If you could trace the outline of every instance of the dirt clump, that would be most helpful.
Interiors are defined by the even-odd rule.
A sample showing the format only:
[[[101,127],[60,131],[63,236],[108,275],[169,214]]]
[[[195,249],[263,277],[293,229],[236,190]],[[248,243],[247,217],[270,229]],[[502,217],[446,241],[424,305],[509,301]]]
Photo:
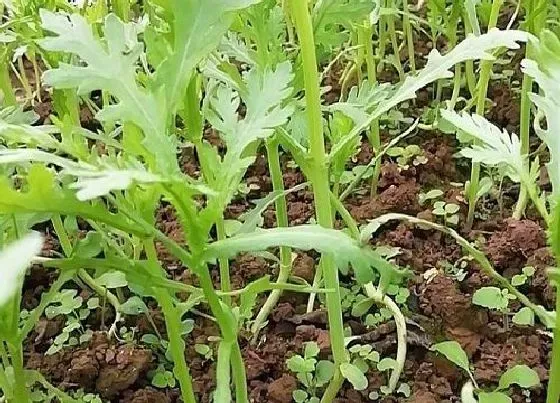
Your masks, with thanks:
[[[108,399],[116,397],[122,392],[129,388],[142,378],[151,366],[152,354],[150,350],[127,345],[110,345],[105,333],[95,333],[92,339],[86,347],[73,350],[67,350],[51,355],[43,355],[39,353],[32,353],[27,361],[27,368],[39,370],[51,380],[68,387],[80,386],[89,391],[93,391]]]
[[[171,403],[170,399],[164,392],[156,390],[150,387],[145,388],[137,390],[129,396],[121,399],[121,403]]]
[[[494,232],[488,241],[486,248],[487,254],[498,270],[506,270],[514,272],[522,268],[526,263],[528,258],[537,250],[544,247],[546,243],[545,234],[543,230],[537,222],[529,220],[518,220],[510,219],[505,222],[505,228],[500,231]]]
[[[315,260],[310,256],[306,254],[298,254],[297,258],[293,261],[292,274],[297,277],[300,277],[311,283],[313,280],[315,272]]]
[[[471,300],[471,296],[462,292],[454,280],[444,275],[437,275],[422,288],[419,298],[422,314],[441,320],[444,327],[448,329],[460,328],[464,328],[476,331],[486,324],[487,320],[487,316],[484,311],[479,310],[472,305]]]
[[[269,384],[267,394],[270,402],[279,403],[288,403],[292,402],[292,394],[297,388],[297,382],[296,378],[290,375],[286,374]]]

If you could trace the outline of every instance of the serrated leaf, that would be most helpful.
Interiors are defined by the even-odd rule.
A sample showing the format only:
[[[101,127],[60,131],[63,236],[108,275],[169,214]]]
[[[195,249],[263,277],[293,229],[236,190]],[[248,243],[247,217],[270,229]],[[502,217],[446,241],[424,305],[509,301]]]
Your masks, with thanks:
[[[470,60],[478,59],[487,60],[493,60],[491,52],[494,48],[505,47],[515,50],[519,48],[518,42],[526,42],[530,36],[525,32],[512,30],[504,31],[494,29],[480,36],[469,36],[446,54],[442,55],[435,49],[430,52],[426,66],[414,76],[408,76],[400,86],[396,87],[386,101],[381,102],[369,115],[368,119],[362,124],[357,126],[340,142],[331,150],[330,159],[336,159],[336,155],[350,143],[354,141],[374,121],[400,103],[416,97],[416,92],[431,83],[440,79],[449,78],[454,75],[449,71],[455,64]]]
[[[433,345],[429,350],[435,351],[443,355],[450,361],[462,369],[469,373],[470,373],[469,361],[467,355],[463,349],[460,344],[454,341],[448,341],[439,343]]]
[[[40,254],[43,243],[43,238],[39,233],[33,232],[10,244],[0,251],[0,272],[2,279],[0,283],[0,307],[6,304],[15,294],[21,288],[26,269],[30,266],[32,259]]]
[[[76,198],[74,192],[62,188],[56,184],[53,172],[41,165],[33,165],[28,171],[26,188],[21,190],[14,189],[6,178],[0,178],[0,192],[2,196],[0,200],[0,213],[6,214],[25,213],[58,213],[66,215],[72,215],[104,222],[114,227],[133,234],[141,235],[145,233],[122,214],[109,212],[100,202],[87,203],[79,202]]]
[[[173,51],[165,61],[159,67],[156,73],[156,86],[165,89],[168,108],[175,112],[179,101],[183,98],[188,83],[197,64],[213,50],[217,47],[222,37],[228,29],[235,16],[234,12],[250,6],[262,0],[170,0],[168,6],[173,16],[173,26],[174,46]]]
[[[47,50],[74,53],[87,64],[84,68],[61,63],[59,67],[45,72],[43,79],[46,83],[56,88],[77,88],[79,93],[85,94],[100,89],[108,91],[118,99],[119,103],[103,108],[96,117],[103,121],[131,121],[144,131],[143,143],[147,151],[155,156],[157,171],[167,174],[176,174],[180,171],[175,157],[176,153],[175,139],[167,133],[167,118],[166,105],[161,95],[151,92],[136,83],[136,62],[142,51],[142,45],[136,41],[131,42],[129,32],[132,26],[121,21],[112,13],[105,18],[104,27],[106,49],[93,33],[92,28],[82,16],[75,14],[68,16],[41,9],[41,18],[44,29],[56,34],[40,41],[40,45]]]
[[[494,166],[500,165],[506,168],[506,174],[514,181],[519,182],[521,174],[524,168],[525,160],[521,151],[521,145],[518,137],[514,134],[509,135],[506,130],[501,130],[487,120],[483,117],[478,115],[459,114],[453,111],[443,110],[441,112],[443,118],[460,130],[468,134],[482,143],[461,150],[461,155],[476,162]]]
[[[339,268],[345,269],[350,262],[354,270],[357,280],[363,284],[373,280],[373,269],[377,270],[384,278],[390,278],[401,274],[396,267],[367,246],[363,247],[355,240],[342,231],[327,229],[313,225],[306,225],[292,228],[278,228],[256,231],[249,234],[241,234],[234,237],[212,243],[207,247],[205,255],[207,260],[213,260],[217,258],[230,258],[241,252],[248,252],[264,250],[272,247],[287,246],[296,249],[307,250],[314,249],[322,253],[331,253],[336,250],[334,257]]]
[[[512,368],[508,369],[500,378],[499,384],[498,388],[501,390],[508,389],[511,385],[516,384],[523,388],[531,388],[540,384],[540,380],[538,374],[534,370],[530,368],[526,365],[517,365]]]
[[[355,390],[362,390],[366,389],[368,385],[368,381],[366,377],[362,371],[356,366],[352,364],[348,363],[342,363],[340,366],[340,370],[343,377],[349,381],[352,385]]]

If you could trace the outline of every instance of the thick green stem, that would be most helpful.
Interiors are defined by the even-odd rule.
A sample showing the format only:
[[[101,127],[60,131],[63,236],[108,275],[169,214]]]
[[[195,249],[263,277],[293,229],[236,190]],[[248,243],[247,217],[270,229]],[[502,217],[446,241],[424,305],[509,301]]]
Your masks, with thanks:
[[[546,403],[558,403],[560,400],[560,284],[557,284],[556,295],[556,322],[554,330],[554,334],[552,354],[552,362],[549,371],[549,378]]]
[[[220,258],[218,264],[219,262],[220,283],[220,287],[222,292],[227,292],[231,291],[231,286],[230,271],[229,260],[226,258]],[[224,220],[223,215],[216,223],[217,239],[222,240],[226,238]],[[221,299],[228,305],[231,305],[231,299],[229,296],[225,296]]]
[[[493,61],[485,60],[481,62],[481,68],[477,91],[477,99],[476,114],[484,116],[488,86],[493,65]],[[476,196],[478,191],[480,178],[480,163],[473,163],[472,166],[468,197],[469,201],[469,208],[466,226],[466,230],[470,230],[472,227],[474,219],[474,214],[476,210]],[[489,30],[496,26],[500,10],[504,0],[493,0],[488,29]]]
[[[278,142],[274,139],[266,141],[267,157],[271,179],[274,192],[284,192],[283,176],[279,157]],[[267,319],[269,314],[276,305],[282,293],[282,289],[277,289],[272,291],[265,303],[259,312],[252,326],[251,330],[253,334],[252,342],[256,342],[259,331]],[[280,264],[278,278],[276,284],[285,284],[287,281],[291,272],[291,249],[288,247],[280,247]],[[286,199],[284,195],[276,199],[275,204],[277,227],[288,227],[289,223],[288,220]]]
[[[191,376],[185,358],[185,345],[181,335],[181,319],[179,313],[175,307],[171,296],[168,291],[162,288],[153,289],[157,300],[161,307],[164,316],[169,342],[170,349],[174,364],[174,373],[178,380],[181,387],[181,395],[184,402],[189,403],[195,403],[196,399],[194,393]],[[145,251],[148,260],[155,271],[159,269],[159,264],[157,258],[157,253],[152,239],[145,240]]]
[[[318,224],[326,228],[333,228],[333,218],[330,200],[329,177],[329,171],[325,155],[325,148],[322,121],[320,92],[312,24],[306,0],[292,0],[292,9],[302,54],[305,91],[306,110],[308,123],[310,150],[311,176],[316,214]],[[334,396],[341,386],[339,366],[348,360],[344,344],[344,333],[338,274],[338,270],[332,255],[326,253],[322,258],[321,263],[325,286],[334,291],[326,295],[326,302],[328,313],[330,338],[333,357],[336,367],[335,375],[328,388],[329,396],[323,398],[322,402],[330,402],[327,398]]]
[[[27,387],[26,382],[25,372],[23,364],[23,354],[21,344],[15,345],[11,345],[8,341],[8,348],[12,361],[12,365],[14,377],[14,401],[24,403],[29,402],[29,396]]]

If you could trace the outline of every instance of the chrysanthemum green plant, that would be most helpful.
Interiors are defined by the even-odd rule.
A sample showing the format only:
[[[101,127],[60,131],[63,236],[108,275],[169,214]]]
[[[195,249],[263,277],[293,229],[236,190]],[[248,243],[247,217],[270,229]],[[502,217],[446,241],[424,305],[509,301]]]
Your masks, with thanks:
[[[529,98],[539,111],[535,120],[535,131],[546,146],[550,157],[546,167],[552,186],[552,192],[548,194],[540,189],[536,179],[540,168],[539,159],[529,160],[525,149],[518,137],[496,127],[479,115],[462,115],[449,111],[444,112],[443,117],[460,131],[478,139],[477,144],[463,150],[461,154],[474,162],[490,166],[500,166],[511,180],[521,184],[521,191],[526,193],[541,216],[548,230],[548,242],[556,261],[560,261],[560,141],[558,135],[560,128],[560,40],[551,31],[545,31],[539,39],[531,39],[531,46],[534,51],[530,59],[525,59],[522,63],[523,72],[535,81],[540,86],[541,94],[530,93]],[[557,290],[556,301],[556,313],[548,316],[554,321],[545,324],[554,328],[554,338],[547,397],[547,403],[557,403],[560,397],[560,314],[560,288],[558,268],[550,269],[550,278]]]

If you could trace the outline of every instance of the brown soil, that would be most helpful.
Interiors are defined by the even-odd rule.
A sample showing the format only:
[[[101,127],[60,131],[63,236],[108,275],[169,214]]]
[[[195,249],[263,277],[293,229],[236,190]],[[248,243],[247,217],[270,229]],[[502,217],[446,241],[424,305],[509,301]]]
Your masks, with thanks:
[[[503,316],[475,306],[471,302],[473,292],[479,287],[493,284],[472,261],[466,267],[464,281],[445,274],[445,268],[458,262],[465,254],[454,241],[438,232],[416,228],[402,223],[393,223],[384,226],[372,241],[374,245],[400,248],[395,261],[411,273],[404,283],[411,293],[403,310],[409,320],[409,350],[402,380],[411,387],[412,396],[382,397],[379,402],[458,403],[461,388],[468,377],[440,356],[428,351],[434,341],[457,340],[468,353],[476,380],[483,386],[493,386],[506,369],[518,363],[527,364],[537,371],[543,382],[547,380],[550,338],[533,330],[505,324]],[[140,336],[155,331],[145,316],[127,318],[126,325],[137,331],[134,343],[117,342],[96,331],[90,343],[47,356],[43,354],[64,325],[63,318],[40,319],[26,346],[26,367],[40,371],[56,386],[69,390],[83,388],[113,402],[132,403],[174,403],[180,401],[177,389],[152,389],[147,373],[158,364],[161,353],[144,347],[139,341]],[[311,314],[305,314],[307,295],[285,292],[255,346],[249,343],[249,335],[242,331],[240,342],[246,366],[251,403],[287,403],[292,401],[291,394],[300,384],[286,366],[286,359],[302,352],[303,342],[316,341],[321,350],[320,359],[328,359],[330,346],[326,312],[319,308]],[[365,183],[344,204],[360,224],[387,212],[402,212],[435,221],[429,206],[418,205],[419,192],[437,188],[444,191],[444,199],[460,205],[462,219],[466,209],[462,191],[449,182],[465,181],[465,174],[456,165],[454,139],[438,132],[422,132],[409,141],[422,147],[427,164],[403,169],[386,157],[383,162],[377,196],[369,196],[369,183]],[[536,273],[523,290],[533,301],[553,308],[554,294],[546,276],[546,268],[554,262],[545,244],[545,232],[536,220],[501,221],[497,209],[489,209],[489,220],[476,222],[474,233],[464,235],[481,242],[490,259],[499,271],[510,277],[527,265],[535,266]],[[187,336],[185,352],[194,382],[195,393],[201,402],[209,402],[215,386],[215,361],[202,357],[194,351],[194,343],[210,344],[216,352],[215,340],[219,333],[215,323],[200,315],[193,315],[195,329]],[[264,197],[272,188],[265,155],[260,154],[244,178],[253,188],[248,195],[237,197],[226,210],[225,217],[232,220],[254,207],[254,200]],[[345,325],[384,356],[395,356],[396,332],[392,320],[368,329],[360,319],[345,313]],[[488,95],[494,102],[488,116],[495,123],[517,133],[519,111],[515,91],[499,83],[492,86]],[[230,262],[231,282],[236,290],[265,275],[277,276],[276,265],[261,257],[242,255]],[[32,309],[56,276],[56,272],[33,266],[25,281],[23,307]],[[308,223],[315,215],[312,190],[309,188],[287,195],[289,221],[291,226]],[[157,210],[157,228],[179,243],[186,242],[175,210],[165,203]],[[346,382],[336,402],[368,402],[368,393],[387,383],[385,375],[372,370],[368,372],[369,388],[358,393]],[[171,277],[196,286],[196,278],[158,242],[157,255]],[[316,254],[298,252],[293,264],[293,276],[312,282],[318,258]],[[188,146],[181,151],[180,164],[184,172],[197,178],[200,174],[197,154]],[[282,158],[284,186],[288,189],[307,181],[299,170],[288,166],[289,155]],[[339,99],[341,66],[335,66],[322,84],[333,87],[326,96],[327,104]],[[155,301],[147,300],[150,315],[165,340],[165,324]],[[420,92],[410,116],[419,116],[432,97],[431,89]],[[214,130],[207,128],[203,138],[223,152],[225,145]],[[364,141],[355,162],[366,165],[373,156],[371,147]],[[434,45],[420,40],[416,49],[418,66]],[[55,238],[48,236],[44,256],[56,256],[60,248]],[[263,214],[264,228],[276,227],[274,205]],[[51,108],[46,99],[44,104],[36,104],[37,112],[45,119]],[[531,393],[532,402],[545,402],[542,388]],[[387,73],[379,75],[381,80],[390,81],[397,77],[391,67]],[[515,403],[525,401],[519,390],[512,390]],[[351,287],[352,279],[341,277],[342,286]],[[219,284],[218,270],[212,268],[214,284]],[[100,330],[100,320],[90,324],[95,331]],[[82,120],[92,122],[93,118],[84,111]],[[204,314],[207,308],[202,304],[196,308]],[[446,44],[437,42],[436,47],[441,50]],[[434,269],[438,269],[435,276],[426,275]]]

